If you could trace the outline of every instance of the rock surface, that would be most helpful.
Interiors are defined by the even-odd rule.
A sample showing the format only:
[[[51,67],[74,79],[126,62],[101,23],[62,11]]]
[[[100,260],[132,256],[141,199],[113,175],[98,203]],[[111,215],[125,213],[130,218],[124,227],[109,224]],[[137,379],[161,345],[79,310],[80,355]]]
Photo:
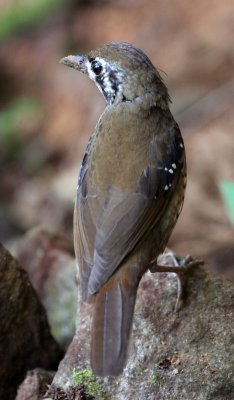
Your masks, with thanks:
[[[31,230],[11,247],[11,252],[27,272],[30,280],[40,299],[46,310],[47,315],[52,334],[61,346],[65,347],[69,344],[73,337],[75,332],[75,321],[77,298],[76,269],[73,246],[66,236],[60,233],[56,233],[43,227],[38,227]]]
[[[55,368],[60,359],[62,354],[59,347],[51,335],[45,311],[38,298],[28,278],[27,274],[4,247],[0,244],[0,400],[10,400],[15,398],[17,386],[23,379],[27,371],[37,367],[41,367],[46,369]]]
[[[48,388],[48,383],[49,385],[52,381],[54,374],[53,372],[43,371],[45,370],[40,369],[36,369],[28,372],[24,381],[20,386],[18,390],[17,395],[15,400],[33,400],[40,399],[45,392],[46,392]]]
[[[107,378],[102,381],[107,399],[116,400],[140,399],[149,400],[159,399],[164,400],[229,400],[234,397],[234,381],[233,362],[234,346],[232,332],[234,325],[234,287],[230,282],[215,275],[207,273],[204,269],[198,268],[189,272],[186,286],[187,298],[185,305],[179,312],[174,313],[177,287],[177,278],[167,274],[154,274],[147,273],[142,280],[139,288],[135,312],[132,340],[130,348],[130,356],[123,375],[117,378]],[[65,388],[72,383],[72,370],[75,366],[78,370],[88,368],[90,310],[89,306],[81,305],[79,309],[78,322],[78,330],[64,358],[61,363],[53,381],[54,385]]]

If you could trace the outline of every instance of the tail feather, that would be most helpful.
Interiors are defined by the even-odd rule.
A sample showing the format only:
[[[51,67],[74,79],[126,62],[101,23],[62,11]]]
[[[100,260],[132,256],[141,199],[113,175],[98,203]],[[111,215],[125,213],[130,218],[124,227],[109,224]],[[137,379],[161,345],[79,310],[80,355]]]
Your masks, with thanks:
[[[127,354],[129,338],[131,331],[132,323],[137,287],[128,288],[128,292],[126,297],[126,290],[122,290],[120,282],[111,289],[105,291],[105,286],[96,294],[92,331],[91,354],[91,366],[95,374],[99,376],[115,376],[121,373],[125,365]]]

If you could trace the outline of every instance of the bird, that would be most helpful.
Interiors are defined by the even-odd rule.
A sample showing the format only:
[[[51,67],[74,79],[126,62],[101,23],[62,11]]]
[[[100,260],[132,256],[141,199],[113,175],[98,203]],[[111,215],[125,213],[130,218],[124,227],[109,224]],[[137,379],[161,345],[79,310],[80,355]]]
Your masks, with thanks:
[[[85,55],[72,55],[62,58],[60,62],[87,75],[95,84],[104,97],[106,105],[88,142],[80,169],[74,215],[74,244],[79,270],[82,300],[93,304],[90,352],[90,362],[93,372],[99,377],[116,376],[122,373],[127,361],[137,290],[141,279],[147,271],[157,272],[157,257],[163,253],[182,208],[186,184],[186,158],[184,144],[179,127],[170,110],[170,99],[167,88],[158,71],[142,50],[126,42],[111,42]],[[171,272],[177,272],[176,268],[168,267]]]

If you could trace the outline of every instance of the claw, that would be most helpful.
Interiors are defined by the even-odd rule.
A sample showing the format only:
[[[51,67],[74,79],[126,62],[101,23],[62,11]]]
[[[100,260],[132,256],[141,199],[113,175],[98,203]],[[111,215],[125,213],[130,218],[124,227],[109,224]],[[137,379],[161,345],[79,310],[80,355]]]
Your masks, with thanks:
[[[175,307],[175,312],[179,311],[184,301],[185,295],[185,290],[186,275],[190,269],[197,267],[201,265],[204,265],[204,261],[200,259],[194,259],[189,255],[182,257],[178,257],[171,251],[167,251],[161,255],[155,260],[153,260],[151,264],[149,270],[150,268],[151,273],[160,272],[167,272],[176,273],[178,281],[177,297]]]

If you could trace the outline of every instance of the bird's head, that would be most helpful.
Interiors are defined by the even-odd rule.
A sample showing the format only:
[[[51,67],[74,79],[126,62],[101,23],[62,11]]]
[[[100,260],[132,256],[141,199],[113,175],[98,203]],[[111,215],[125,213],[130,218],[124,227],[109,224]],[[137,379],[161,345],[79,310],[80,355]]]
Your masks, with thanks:
[[[72,55],[62,58],[60,62],[68,66],[78,70],[88,75],[90,79],[94,81],[96,85],[103,95],[108,105],[115,104],[124,101],[132,101],[136,99],[142,99],[148,96],[149,101],[153,104],[160,103],[167,105],[169,98],[167,90],[158,72],[149,59],[141,50],[126,42],[114,42],[105,45],[102,47],[92,51],[84,56],[76,56]]]

